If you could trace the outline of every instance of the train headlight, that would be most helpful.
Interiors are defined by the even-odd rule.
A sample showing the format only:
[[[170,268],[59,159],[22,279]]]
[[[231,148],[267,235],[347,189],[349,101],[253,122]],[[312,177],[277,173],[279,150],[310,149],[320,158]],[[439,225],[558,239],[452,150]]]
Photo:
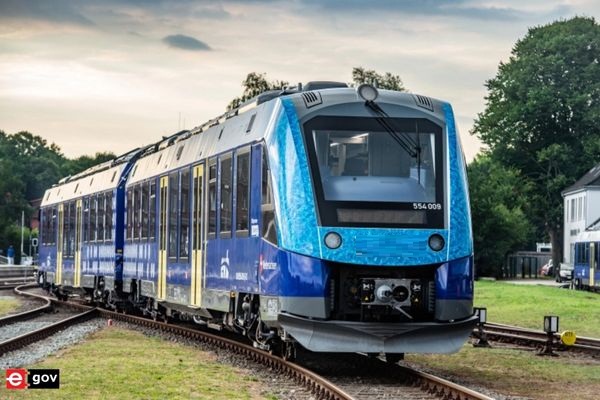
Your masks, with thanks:
[[[361,84],[356,89],[359,96],[366,101],[374,101],[378,96],[378,90],[373,85],[367,84]]]
[[[434,234],[429,237],[428,243],[430,248],[435,251],[440,251],[444,248],[445,244],[444,238],[440,235],[438,234]]]
[[[325,235],[325,236],[324,240],[327,247],[331,249],[336,249],[340,247],[342,243],[342,239],[340,235],[338,233],[334,232],[330,232]]]

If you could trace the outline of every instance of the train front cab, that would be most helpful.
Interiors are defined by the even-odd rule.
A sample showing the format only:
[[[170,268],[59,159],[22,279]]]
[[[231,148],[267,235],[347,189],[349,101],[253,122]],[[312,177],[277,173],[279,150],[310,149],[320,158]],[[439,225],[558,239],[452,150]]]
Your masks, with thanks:
[[[576,242],[575,247],[574,284],[577,289],[591,290],[600,291],[600,241],[586,241],[584,242]]]
[[[450,105],[436,102],[437,112],[428,113],[406,103],[410,95],[403,96],[404,104],[393,104],[399,99],[390,92],[381,103],[391,118],[373,114],[355,95],[338,96],[337,104],[315,111],[301,96],[281,100],[281,110],[273,132],[267,139],[278,225],[286,228],[278,231],[278,247],[275,253],[263,250],[261,264],[270,265],[280,271],[277,322],[305,348],[315,351],[386,353],[424,352],[443,353],[458,351],[474,327],[475,319],[472,314],[473,286],[472,242],[465,167]],[[413,138],[421,149],[419,169],[411,165],[410,154],[377,119],[386,117],[399,135]],[[404,172],[402,177],[388,173],[391,165]],[[443,249],[433,247],[432,242],[444,242]],[[322,91],[323,107],[327,107],[326,91]],[[270,300],[266,293],[261,298],[261,305]],[[401,200],[390,201],[393,196],[407,196]]]

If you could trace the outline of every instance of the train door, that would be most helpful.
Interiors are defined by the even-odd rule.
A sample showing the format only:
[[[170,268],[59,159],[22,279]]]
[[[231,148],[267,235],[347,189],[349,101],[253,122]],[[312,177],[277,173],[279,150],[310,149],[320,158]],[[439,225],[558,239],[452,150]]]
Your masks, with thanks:
[[[595,284],[595,268],[597,260],[596,261],[596,256],[595,247],[596,243],[592,242],[589,245],[589,269],[590,267],[589,284],[590,288],[594,286]]]
[[[204,278],[205,274],[204,267],[204,252],[203,248],[205,233],[204,234],[203,211],[203,206],[204,180],[204,165],[193,166],[193,187],[192,191],[193,195],[192,223],[193,239],[191,274],[191,285],[190,302],[192,306],[201,307],[202,294],[202,290],[204,286]]]
[[[74,270],[73,287],[80,287],[81,273],[81,253],[82,221],[82,201],[80,198],[76,203],[75,231],[75,237],[74,260]]]
[[[159,218],[159,231],[158,235],[159,249],[157,288],[156,296],[158,300],[164,300],[166,297],[166,281],[167,275],[166,271],[167,267],[167,243],[168,225],[167,221],[168,215],[168,198],[169,176],[164,176],[160,178],[160,188],[159,203],[160,207]]]
[[[55,284],[60,285],[62,282],[62,265],[63,251],[64,229],[64,205],[59,203],[58,208],[58,229],[57,246],[56,269],[55,279],[54,280]]]

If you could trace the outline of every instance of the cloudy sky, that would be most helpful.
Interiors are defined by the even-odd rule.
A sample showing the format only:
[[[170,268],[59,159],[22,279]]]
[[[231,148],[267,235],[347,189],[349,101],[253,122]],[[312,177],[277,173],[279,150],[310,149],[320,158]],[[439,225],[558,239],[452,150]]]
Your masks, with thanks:
[[[293,83],[314,80],[350,81],[352,67],[357,66],[400,75],[409,91],[450,101],[453,105],[468,159],[472,159],[479,149],[478,141],[469,134],[475,117],[485,106],[485,80],[494,76],[499,62],[508,60],[512,46],[530,27],[577,15],[599,17],[600,3],[596,0],[440,0],[331,0],[254,1],[86,0],[0,0],[0,130],[10,133],[27,130],[59,145],[67,157],[104,151],[122,152],[153,142],[182,128],[191,128],[223,112],[228,102],[242,93],[241,82],[250,71],[266,72],[269,79],[285,80]]]

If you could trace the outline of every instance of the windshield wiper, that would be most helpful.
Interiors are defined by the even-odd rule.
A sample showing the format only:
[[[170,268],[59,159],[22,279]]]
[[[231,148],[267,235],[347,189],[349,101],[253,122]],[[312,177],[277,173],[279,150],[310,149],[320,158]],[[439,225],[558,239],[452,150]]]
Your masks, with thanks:
[[[389,122],[390,117],[378,104],[373,101],[366,101],[365,105],[377,115],[376,120],[410,157],[416,158],[417,164],[417,168],[418,182],[421,183],[421,148],[417,122],[415,120],[415,129],[417,140],[417,142],[407,134],[405,132],[404,134],[397,132]]]

